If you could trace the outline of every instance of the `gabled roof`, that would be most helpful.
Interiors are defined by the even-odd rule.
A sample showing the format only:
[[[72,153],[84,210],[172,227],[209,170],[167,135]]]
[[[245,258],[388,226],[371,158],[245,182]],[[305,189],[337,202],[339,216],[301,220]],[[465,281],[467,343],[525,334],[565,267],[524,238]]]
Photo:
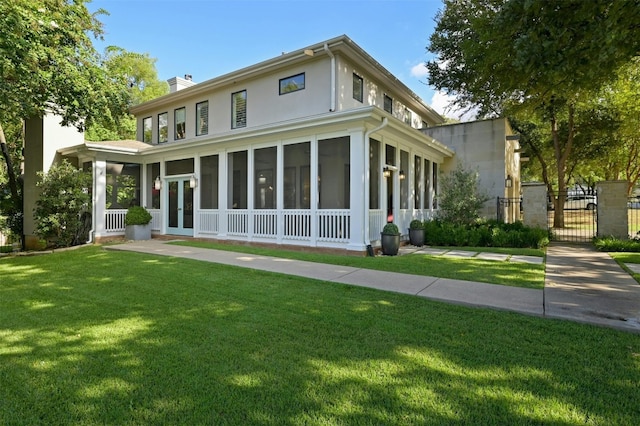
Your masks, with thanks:
[[[444,118],[429,106],[416,94],[346,35],[341,36],[311,45],[273,58],[214,78],[195,85],[135,106],[130,109],[132,114],[139,115],[147,111],[160,107],[168,102],[176,102],[193,96],[203,91],[218,89],[231,85],[236,84],[240,81],[252,78],[313,59],[308,53],[312,50],[313,56],[322,55],[328,55],[325,47],[333,53],[342,53],[357,64],[362,66],[375,78],[394,89],[402,97],[398,98],[413,110],[428,117],[437,122],[444,122]]]

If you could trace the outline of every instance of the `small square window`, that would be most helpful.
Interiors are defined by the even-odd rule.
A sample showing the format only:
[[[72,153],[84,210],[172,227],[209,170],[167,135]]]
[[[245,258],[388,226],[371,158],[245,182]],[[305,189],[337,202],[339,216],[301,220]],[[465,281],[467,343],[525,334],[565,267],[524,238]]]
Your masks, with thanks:
[[[363,78],[354,73],[353,76],[353,98],[359,102],[363,102],[363,93],[364,87],[363,82]]]
[[[163,143],[168,141],[168,114],[169,113],[165,112],[158,115],[158,142]]]
[[[208,134],[208,123],[209,119],[208,114],[208,101],[204,101],[196,104],[196,136],[204,135]]]
[[[150,143],[152,142],[152,117],[147,117],[143,119],[143,142]]]
[[[186,111],[184,107],[174,110],[175,134],[175,140],[180,140],[185,138],[186,134]]]
[[[297,75],[285,78],[279,80],[279,94],[281,95],[305,89],[305,72]]]
[[[385,94],[384,97],[384,103],[383,107],[385,111],[391,114],[393,113],[393,99],[389,96]]]

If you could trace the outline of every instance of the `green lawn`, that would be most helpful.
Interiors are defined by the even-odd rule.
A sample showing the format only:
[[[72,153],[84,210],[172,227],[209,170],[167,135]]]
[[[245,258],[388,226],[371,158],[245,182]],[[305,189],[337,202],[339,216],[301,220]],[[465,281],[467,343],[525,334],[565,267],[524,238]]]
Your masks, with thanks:
[[[374,257],[350,256],[312,252],[292,251],[251,246],[197,241],[177,241],[169,244],[233,251],[266,256],[273,256],[299,260],[386,271],[490,283],[537,289],[544,289],[544,265],[537,265],[497,261],[416,254],[400,256],[380,256]],[[544,256],[544,251],[535,249],[472,248],[464,247],[458,249],[523,255]]]
[[[622,267],[624,264],[631,263],[640,264],[640,253],[622,252],[612,252],[608,254],[610,254],[614,260],[616,260]],[[640,284],[640,274],[639,274],[627,269],[627,270],[634,278]]]
[[[634,425],[640,422],[640,335],[569,322],[445,304],[411,296],[182,259],[102,250],[97,246],[46,255],[0,259],[0,424],[98,424],[102,425],[185,424],[339,425],[344,424],[474,424]]]

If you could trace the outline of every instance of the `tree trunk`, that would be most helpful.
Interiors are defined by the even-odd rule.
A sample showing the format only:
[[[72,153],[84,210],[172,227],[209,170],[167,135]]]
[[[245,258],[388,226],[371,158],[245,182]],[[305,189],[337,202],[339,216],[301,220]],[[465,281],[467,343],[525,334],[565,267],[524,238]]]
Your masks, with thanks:
[[[3,157],[7,166],[8,181],[13,203],[17,207],[19,207],[20,199],[18,189],[17,179],[14,168],[12,160],[8,149],[4,132],[3,128],[0,122],[0,148]]]

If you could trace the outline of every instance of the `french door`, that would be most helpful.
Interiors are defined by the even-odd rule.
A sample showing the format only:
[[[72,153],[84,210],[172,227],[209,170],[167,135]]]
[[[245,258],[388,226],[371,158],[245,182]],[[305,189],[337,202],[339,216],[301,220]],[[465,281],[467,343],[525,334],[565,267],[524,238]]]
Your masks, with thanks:
[[[168,199],[167,232],[169,234],[193,236],[193,227],[194,209],[193,211],[194,190],[190,186],[190,179],[178,178],[168,180]]]

